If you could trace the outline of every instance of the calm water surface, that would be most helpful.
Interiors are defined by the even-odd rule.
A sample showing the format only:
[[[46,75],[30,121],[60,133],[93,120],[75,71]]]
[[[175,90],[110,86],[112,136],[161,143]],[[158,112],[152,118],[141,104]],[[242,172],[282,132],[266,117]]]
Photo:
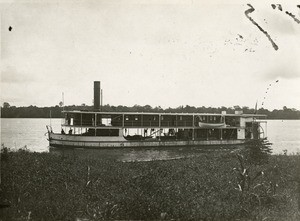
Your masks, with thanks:
[[[1,143],[12,149],[18,149],[25,146],[30,150],[38,152],[49,151],[49,148],[46,133],[46,125],[50,124],[50,119],[1,119]],[[110,157],[117,158],[125,161],[144,160],[174,159],[184,157],[192,157],[204,151],[196,148],[169,148],[164,150],[152,149],[137,149],[97,150],[89,151],[84,150],[85,154],[95,155],[95,152],[101,156],[109,158]],[[287,150],[289,154],[293,154],[300,153],[300,120],[268,120],[266,133],[270,142],[273,143],[272,148],[274,154],[282,154],[283,150]],[[54,132],[59,132],[60,130],[61,119],[52,119],[51,121],[52,127]],[[84,151],[80,149],[76,151],[82,152]],[[73,155],[75,153],[71,151]]]

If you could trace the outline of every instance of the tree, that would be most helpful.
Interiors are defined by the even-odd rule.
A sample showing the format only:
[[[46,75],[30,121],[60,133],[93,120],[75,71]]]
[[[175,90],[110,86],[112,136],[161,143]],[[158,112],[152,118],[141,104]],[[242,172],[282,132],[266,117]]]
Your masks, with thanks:
[[[233,106],[235,110],[241,110],[241,107],[238,105],[234,105],[236,106]]]
[[[4,102],[3,104],[3,108],[9,108],[10,106],[11,105],[7,102]]]

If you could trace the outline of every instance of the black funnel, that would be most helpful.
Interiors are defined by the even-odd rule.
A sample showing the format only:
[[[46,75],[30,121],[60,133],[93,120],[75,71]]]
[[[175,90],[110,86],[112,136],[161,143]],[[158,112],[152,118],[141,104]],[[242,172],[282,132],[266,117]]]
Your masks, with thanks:
[[[100,81],[94,81],[94,110],[100,110]]]

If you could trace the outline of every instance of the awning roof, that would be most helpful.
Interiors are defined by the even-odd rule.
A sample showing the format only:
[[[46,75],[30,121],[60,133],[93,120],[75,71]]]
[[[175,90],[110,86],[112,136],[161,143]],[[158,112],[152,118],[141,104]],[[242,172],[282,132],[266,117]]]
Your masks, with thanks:
[[[123,114],[128,115],[166,115],[173,116],[171,115],[189,116],[193,116],[197,115],[202,116],[231,116],[246,117],[244,118],[251,117],[265,117],[268,115],[258,114],[230,114],[212,113],[174,113],[156,112],[109,112],[91,111],[86,111],[74,110],[72,111],[63,111],[63,113],[83,114],[102,114],[106,115],[113,114],[119,115]]]

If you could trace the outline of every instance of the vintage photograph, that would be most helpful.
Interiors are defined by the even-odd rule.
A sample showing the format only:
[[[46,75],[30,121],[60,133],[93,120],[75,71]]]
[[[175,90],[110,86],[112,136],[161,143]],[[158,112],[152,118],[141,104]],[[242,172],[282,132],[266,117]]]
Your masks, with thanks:
[[[175,220],[300,220],[300,6],[300,2],[295,1],[273,2],[269,1],[139,0],[2,0],[0,4],[1,77],[0,82],[1,129],[0,194],[0,220]]]

